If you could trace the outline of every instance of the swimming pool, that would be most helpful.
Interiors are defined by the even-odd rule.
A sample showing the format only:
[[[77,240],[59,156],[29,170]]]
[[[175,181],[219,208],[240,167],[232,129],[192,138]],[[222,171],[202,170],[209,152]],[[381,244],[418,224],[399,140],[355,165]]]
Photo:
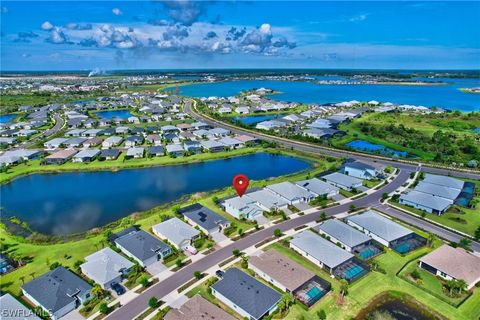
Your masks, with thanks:
[[[321,291],[318,287],[314,287],[310,289],[306,294],[309,298],[309,304],[313,304],[311,303],[314,302],[320,299],[325,293],[322,289]]]

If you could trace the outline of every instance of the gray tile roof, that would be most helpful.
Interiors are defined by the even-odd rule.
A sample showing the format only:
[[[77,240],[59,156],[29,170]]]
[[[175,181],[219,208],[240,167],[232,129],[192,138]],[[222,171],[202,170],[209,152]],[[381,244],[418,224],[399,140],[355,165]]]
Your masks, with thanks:
[[[304,180],[296,182],[297,185],[310,191],[318,195],[322,195],[327,194],[333,191],[338,191],[338,188],[320,180],[316,178],[312,178],[314,179]]]
[[[263,206],[270,209],[275,208],[286,206],[288,203],[287,201],[268,189],[262,189],[257,191],[251,192],[245,195],[246,196]]]
[[[321,177],[336,184],[348,187],[351,187],[362,183],[362,180],[357,178],[346,175],[338,172],[335,172]]]
[[[58,311],[75,300],[74,295],[83,295],[91,290],[93,288],[88,283],[64,267],[61,266],[29,282],[22,286],[22,289],[37,301],[46,309],[54,313]]]
[[[35,315],[32,310],[28,309],[11,295],[8,293],[0,296],[0,315],[2,320],[40,320],[40,318]]]
[[[461,191],[461,189],[451,188],[451,187],[428,183],[429,182],[425,182],[421,181],[423,182],[418,183],[414,190],[436,196],[451,200],[455,200],[459,195]]]
[[[363,233],[344,223],[339,220],[335,219],[331,219],[326,221],[319,226],[315,227],[316,230],[321,231],[340,241],[351,248],[371,240],[368,236]]]
[[[271,190],[276,193],[290,201],[292,201],[296,199],[304,198],[308,198],[312,197],[312,194],[308,191],[302,188],[297,185],[287,181],[279,183],[270,185],[266,187],[267,189]]]
[[[131,268],[134,264],[130,261],[108,247],[105,248],[90,255],[85,258],[86,262],[80,266],[83,273],[88,275],[93,280],[98,283],[103,284],[108,282],[116,278],[121,275],[123,270]]]
[[[334,268],[340,265],[353,257],[352,254],[340,248],[336,245],[332,243],[311,231],[305,231],[298,234],[291,240],[291,244],[295,245],[297,247],[306,252],[310,255],[330,268]]]
[[[446,210],[453,202],[449,200],[441,197],[431,195],[427,193],[412,190],[407,193],[401,195],[399,199],[402,201],[406,201],[411,203],[416,204],[433,209],[440,211]]]
[[[231,268],[226,271],[222,279],[213,285],[212,288],[256,319],[259,319],[281,300],[281,294],[240,270],[236,268]]]
[[[144,261],[154,256],[159,252],[161,252],[170,248],[168,245],[143,230],[137,230],[139,231],[134,231],[115,239],[115,242],[129,252],[139,260]]]
[[[180,209],[180,214],[181,213],[188,218],[203,228],[207,230],[212,230],[219,227],[217,226],[221,224],[225,225],[229,224],[228,220],[220,215],[205,207],[199,204],[193,204],[195,205],[188,206],[184,208]]]
[[[74,158],[92,158],[96,156],[100,153],[100,149],[96,148],[92,149],[86,149],[82,150],[75,155],[74,154]]]
[[[351,221],[374,234],[390,242],[412,233],[414,233],[411,230],[391,220],[372,211],[366,211],[364,213],[352,216],[347,219],[347,220]]]
[[[463,188],[464,182],[464,181],[454,178],[445,176],[429,174],[425,174],[425,179],[424,177],[423,182],[427,182],[433,184],[435,184],[452,188],[461,189]]]
[[[189,240],[201,233],[196,229],[179,219],[175,217],[155,225],[151,228],[159,234],[163,235],[169,241],[178,246],[182,244],[185,240]]]

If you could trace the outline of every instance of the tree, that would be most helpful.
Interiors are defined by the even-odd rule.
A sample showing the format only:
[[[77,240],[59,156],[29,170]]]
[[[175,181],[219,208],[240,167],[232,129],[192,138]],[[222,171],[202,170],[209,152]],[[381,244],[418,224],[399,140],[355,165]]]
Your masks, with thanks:
[[[470,250],[471,242],[472,241],[466,238],[462,238],[459,243],[459,246],[465,249],[466,250]]]
[[[348,293],[348,284],[347,280],[343,279],[340,282],[340,293],[341,293],[343,297],[347,295]]]
[[[318,320],[326,320],[327,318],[326,311],[325,313],[324,309],[322,309],[318,311],[317,314]]]
[[[474,236],[476,240],[480,240],[480,226],[475,230],[474,235]]]
[[[148,286],[149,282],[147,276],[144,276],[140,277],[140,278],[138,282],[140,282],[138,283],[142,285],[143,288],[144,286],[144,288]]]
[[[22,283],[23,286],[25,278],[24,276],[20,276],[19,278]]]
[[[293,304],[294,300],[293,296],[289,293],[284,293],[283,295],[282,293],[281,299],[278,305],[278,309],[280,312],[284,312],[288,310],[291,305]]]
[[[175,263],[178,268],[182,267],[183,263],[181,259],[180,258],[176,260]]]
[[[242,237],[244,234],[244,232],[242,228],[239,228],[238,231],[239,236]]]
[[[236,257],[240,256],[241,254],[240,250],[238,249],[233,249],[232,254]]]
[[[159,305],[158,299],[155,297],[151,297],[148,302],[149,307],[153,309],[158,307]]]
[[[273,232],[275,237],[277,237],[277,238],[282,236],[282,232],[281,230],[277,228],[278,229],[273,230],[275,231]]]
[[[427,243],[430,248],[433,247],[434,242],[437,240],[437,236],[435,234],[431,233],[429,233]]]
[[[92,295],[97,298],[100,298],[104,296],[104,291],[97,283],[96,286],[95,284],[91,290]]]
[[[350,211],[354,211],[356,208],[356,206],[352,204],[352,205],[349,206]]]
[[[195,271],[194,273],[194,277],[198,280],[200,280],[202,277],[203,276],[201,272],[199,271]]]
[[[388,193],[384,192],[382,195],[382,199],[385,200],[388,198]]]
[[[50,270],[54,270],[55,269],[61,265],[59,262],[55,262],[53,263],[49,266]]]
[[[107,314],[109,310],[108,305],[104,302],[102,302],[99,306],[99,311],[100,313],[105,315]]]
[[[326,214],[327,213],[323,212],[320,214],[320,218],[322,221],[326,219]]]

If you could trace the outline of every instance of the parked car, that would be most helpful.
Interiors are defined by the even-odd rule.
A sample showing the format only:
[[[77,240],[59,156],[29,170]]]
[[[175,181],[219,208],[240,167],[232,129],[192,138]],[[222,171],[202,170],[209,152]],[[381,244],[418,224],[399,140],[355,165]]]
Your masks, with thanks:
[[[191,254],[194,255],[198,253],[198,250],[194,247],[190,245],[188,245],[185,247],[185,251],[187,251]]]
[[[121,295],[125,293],[125,288],[119,284],[117,283],[115,283],[111,286],[114,291],[115,291],[117,295]]]
[[[218,278],[223,278],[224,273],[225,272],[221,270],[217,270],[215,273]]]

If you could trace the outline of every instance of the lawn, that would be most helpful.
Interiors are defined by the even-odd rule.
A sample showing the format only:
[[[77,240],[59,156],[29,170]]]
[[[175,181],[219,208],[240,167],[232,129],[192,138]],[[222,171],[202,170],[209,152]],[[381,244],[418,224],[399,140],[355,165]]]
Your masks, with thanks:
[[[368,275],[355,282],[349,286],[349,292],[342,305],[338,305],[339,287],[339,280],[328,278],[328,274],[290,249],[278,243],[274,243],[267,248],[273,248],[292,259],[300,263],[317,274],[332,283],[333,292],[331,292],[308,311],[299,306],[295,305],[292,307],[286,319],[317,319],[316,312],[322,309],[327,313],[328,319],[350,319],[356,315],[361,309],[365,308],[374,297],[386,291],[399,291],[411,295],[419,302],[433,310],[452,319],[476,319],[480,314],[480,310],[474,307],[480,303],[480,290],[476,290],[471,297],[466,300],[458,309],[404,280],[396,275],[404,265],[433,250],[429,248],[422,248],[403,257],[391,250],[373,259],[378,263],[379,267],[385,270],[386,274],[375,271],[371,271]],[[439,246],[441,242],[437,240],[435,246]]]
[[[417,282],[417,285],[424,289],[427,293],[432,293],[443,300],[455,305],[456,306],[467,297],[466,293],[459,297],[449,297],[446,293],[443,288],[442,281],[435,276],[429,272],[417,266],[419,259],[415,259],[406,265],[406,266],[399,274],[405,281],[415,282],[410,276],[411,272],[415,270],[420,274],[420,281]]]
[[[422,217],[427,218],[443,225],[473,236],[476,229],[480,227],[480,198],[479,194],[480,186],[480,181],[472,180],[464,180],[468,181],[476,183],[476,195],[472,201],[473,202],[478,201],[478,203],[474,209],[466,208],[460,206],[454,205],[445,213],[439,216],[434,214],[427,213],[421,210],[395,202],[393,204],[406,210]],[[458,210],[465,214],[457,213]]]
[[[87,232],[84,238],[62,243],[34,243],[28,240],[10,234],[1,225],[0,230],[0,241],[2,245],[2,251],[27,259],[27,264],[1,277],[1,290],[12,294],[18,297],[21,293],[22,280],[26,282],[47,272],[51,263],[58,262],[74,270],[75,261],[83,261],[84,257],[102,248],[105,244],[105,237],[102,233],[103,229],[99,228]],[[175,215],[175,209],[179,206],[169,203],[121,220],[122,222],[106,229],[116,232],[131,224],[139,225],[143,230],[149,230],[154,225],[161,222],[163,218]],[[229,187],[222,190],[215,190],[207,194],[195,194],[186,199],[182,199],[182,205],[192,204],[196,202],[200,202],[215,211],[221,214],[231,221],[235,221],[238,227],[245,231],[251,228],[253,224],[236,220],[222,210],[215,204],[214,199],[234,194],[233,188]],[[268,183],[282,182],[288,179],[295,180],[304,179],[326,169],[333,164],[339,163],[328,162],[321,158],[311,158],[285,150],[284,154],[303,157],[311,161],[313,166],[310,170],[271,179]],[[195,159],[203,159],[207,157],[222,157],[222,154],[203,154]],[[265,186],[268,181],[251,181],[251,186]],[[253,148],[251,149],[239,149],[239,153],[248,153],[260,150]],[[88,164],[80,164],[80,167],[88,167]],[[203,244],[208,247],[208,240]],[[170,161],[176,161],[170,157]]]
[[[125,160],[125,151],[120,155],[118,159],[110,161],[102,161],[96,160],[90,163],[74,163],[70,161],[61,165],[40,165],[41,160],[34,160],[9,168],[6,172],[2,172],[0,179],[0,184],[7,182],[16,177],[37,172],[46,172],[79,171],[86,171],[107,170],[116,171],[125,168],[134,168],[165,165],[174,165],[199,162],[249,154],[257,152],[270,151],[257,147],[243,148],[224,152],[214,153],[205,153],[184,157],[172,158],[168,156]]]

